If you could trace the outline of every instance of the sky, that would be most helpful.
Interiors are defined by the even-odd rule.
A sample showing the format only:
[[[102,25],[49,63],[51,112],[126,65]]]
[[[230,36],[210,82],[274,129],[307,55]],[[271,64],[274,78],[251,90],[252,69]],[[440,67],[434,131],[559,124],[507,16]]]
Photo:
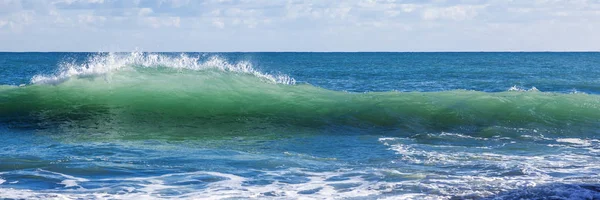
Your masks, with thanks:
[[[209,52],[250,51],[600,51],[600,0],[376,0],[141,0],[0,0],[0,51],[186,51]]]

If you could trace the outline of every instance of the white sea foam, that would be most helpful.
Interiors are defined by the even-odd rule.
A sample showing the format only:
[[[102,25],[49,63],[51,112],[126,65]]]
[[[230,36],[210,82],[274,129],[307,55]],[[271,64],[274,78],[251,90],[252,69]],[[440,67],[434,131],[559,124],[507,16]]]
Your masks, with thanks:
[[[420,144],[404,144],[400,142],[398,143],[383,143],[402,157],[400,158],[405,161],[416,164],[437,165],[437,166],[444,165],[476,165],[482,163],[489,165],[494,165],[505,169],[514,168],[521,168],[526,171],[530,172],[531,175],[540,174],[546,174],[560,170],[565,166],[591,166],[595,163],[588,159],[598,160],[595,158],[591,158],[585,155],[571,154],[531,156],[508,155],[486,152],[477,152],[479,153],[460,151],[437,151],[430,149],[426,149],[428,145]],[[581,172],[579,168],[569,168],[570,172],[577,174]],[[437,148],[444,146],[436,145]]]
[[[600,158],[583,153],[578,153],[566,152],[556,155],[540,155],[536,156],[526,155],[509,155],[497,153],[493,151],[484,150],[484,152],[474,151],[469,151],[444,148],[444,145],[423,144],[417,143],[403,139],[391,139],[387,138],[379,141],[401,157],[394,163],[403,164],[421,165],[432,166],[446,166],[449,168],[456,168],[463,165],[466,170],[473,166],[487,166],[498,169],[480,173],[480,176],[472,178],[482,178],[497,177],[502,178],[504,182],[537,180],[532,182],[538,185],[540,184],[559,183],[569,182],[568,178],[575,178],[573,177],[555,177],[550,174],[569,174],[578,178],[582,178],[581,174],[597,174],[598,170],[597,163],[600,163]],[[573,138],[556,139],[556,141],[571,144],[582,147],[590,147],[590,152],[594,153],[593,148],[594,144],[591,141]],[[597,184],[600,177],[585,177],[584,179],[591,181]],[[466,181],[461,178],[455,179],[447,177],[443,179],[459,181],[457,182]]]
[[[359,171],[348,169],[342,169],[330,172],[312,172],[299,168],[280,171],[264,171],[266,176],[285,176],[290,173],[301,175],[309,180],[299,183],[287,183],[279,180],[268,184],[249,185],[244,183],[253,179],[232,174],[204,171],[163,175],[154,177],[89,180],[115,184],[104,184],[103,188],[87,189],[83,188],[59,190],[45,190],[37,191],[22,189],[0,188],[0,197],[19,199],[168,199],[172,198],[181,199],[217,199],[240,198],[276,199],[342,199],[346,198],[391,199],[447,199],[458,196],[475,198],[488,197],[502,197],[526,195],[533,191],[539,196],[552,195],[558,197],[583,197],[589,199],[600,198],[600,193],[581,187],[577,181],[559,180],[551,177],[537,176],[516,176],[500,177],[473,175],[453,175],[427,174],[415,177],[414,172],[402,172],[391,169],[376,169]],[[196,180],[200,176],[206,176],[219,177],[218,181],[211,182],[202,189],[189,188],[185,185],[168,183],[171,178],[178,178],[176,183]],[[402,176],[404,180],[390,182],[373,180],[365,177],[374,176],[387,176],[385,175]],[[114,187],[119,186],[119,182],[136,185],[133,187],[125,187],[119,188],[120,192],[114,192]],[[168,194],[164,191],[180,191]],[[345,177],[342,179],[331,179],[336,177]],[[556,182],[565,182],[557,185]],[[591,179],[599,177],[588,177]],[[418,191],[413,190],[418,187]]]
[[[590,141],[577,138],[560,138],[556,140],[557,142],[568,143],[575,144],[579,146],[591,146],[591,142]]]
[[[510,91],[527,92],[527,91],[530,92],[539,92],[539,91],[536,87],[532,87],[529,89],[522,88],[515,85],[511,87],[507,90]]]
[[[244,183],[251,179],[231,174],[204,171],[185,173],[171,174],[153,177],[117,179],[103,179],[94,181],[135,182],[137,186],[129,188],[126,193],[106,193],[110,186],[106,188],[66,190],[58,191],[53,190],[43,191],[38,191],[4,188],[0,188],[0,195],[5,198],[42,199],[76,199],[80,198],[91,199],[130,199],[134,198],[145,199],[162,199],[167,198],[190,199],[215,199],[238,198],[261,198],[294,199],[302,198],[307,199],[321,199],[359,197],[367,197],[381,194],[386,192],[390,192],[394,184],[369,181],[359,176],[351,176],[343,180],[327,180],[333,177],[343,175],[347,172],[343,170],[336,172],[308,172],[301,169],[290,169],[292,170],[264,172],[270,176],[284,176],[290,173],[296,173],[304,175],[310,180],[302,183],[292,184],[278,181],[265,185],[245,185]],[[179,182],[191,181],[202,174],[221,178],[222,180],[210,183],[202,190],[187,189],[185,185],[168,184],[166,180],[172,177],[177,177]],[[164,190],[187,191],[176,195],[164,195]]]
[[[45,170],[25,171],[22,175],[32,175],[45,177],[63,184],[64,188],[44,190],[31,190],[0,187],[0,197],[19,199],[210,199],[245,198],[268,199],[342,199],[346,198],[379,199],[449,199],[453,197],[466,198],[505,198],[531,195],[538,196],[553,196],[559,198],[591,199],[600,198],[600,192],[588,188],[584,184],[600,185],[597,164],[600,158],[566,152],[555,155],[551,154],[531,156],[506,154],[494,151],[470,151],[460,148],[452,150],[441,145],[416,143],[414,139],[402,137],[382,137],[377,140],[400,156],[399,160],[389,161],[401,167],[383,168],[372,167],[359,169],[347,168],[338,168],[332,171],[313,171],[303,168],[255,171],[261,176],[248,176],[225,172],[201,171],[146,177],[91,179],[82,178]],[[423,170],[422,166],[435,166],[449,171],[435,171]],[[469,167],[455,167],[470,165],[486,168],[480,171],[466,171]],[[463,138],[463,134],[440,133],[447,137]],[[310,156],[287,152],[285,155],[304,158]],[[202,182],[201,188],[187,182]],[[268,181],[255,184],[250,182],[263,180]],[[552,176],[553,173],[566,174],[563,176]],[[297,182],[291,181],[295,177],[300,177]]]
[[[462,138],[468,139],[481,140],[488,140],[488,138],[476,137],[471,136],[457,133],[442,132],[440,135],[441,136],[446,136]]]
[[[53,75],[36,75],[31,79],[31,83],[36,84],[55,84],[60,83],[74,77],[97,76],[104,75],[118,71],[128,67],[133,67],[155,68],[160,67],[201,71],[201,70],[214,69],[226,72],[249,74],[274,83],[287,84],[295,84],[295,80],[287,75],[273,75],[261,72],[253,68],[252,64],[247,61],[238,62],[233,64],[218,56],[213,56],[203,60],[199,57],[191,57],[185,54],[177,56],[171,56],[159,54],[139,52],[132,52],[127,54],[119,53],[110,53],[94,55],[82,64],[71,62],[62,63],[59,72]]]

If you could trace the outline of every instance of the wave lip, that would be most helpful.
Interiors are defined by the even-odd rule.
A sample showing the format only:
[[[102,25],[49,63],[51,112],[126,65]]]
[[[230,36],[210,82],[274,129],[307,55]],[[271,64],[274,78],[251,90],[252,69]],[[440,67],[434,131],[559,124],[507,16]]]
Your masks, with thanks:
[[[512,91],[525,92],[539,92],[541,91],[536,88],[537,87],[532,87],[529,89],[522,88],[515,85],[513,86],[512,87],[508,89],[508,91]]]
[[[253,65],[247,61],[238,62],[233,64],[218,56],[212,56],[204,60],[199,57],[191,57],[183,53],[176,57],[159,54],[139,52],[132,52],[127,54],[117,53],[100,53],[90,57],[87,61],[82,64],[71,62],[61,63],[59,72],[53,75],[36,75],[29,81],[33,84],[59,84],[73,77],[99,76],[115,72],[128,67],[141,68],[171,68],[171,69],[200,71],[207,70],[218,70],[224,72],[247,74],[275,83],[293,85],[296,81],[292,78],[286,75],[274,75],[261,72],[253,68]]]

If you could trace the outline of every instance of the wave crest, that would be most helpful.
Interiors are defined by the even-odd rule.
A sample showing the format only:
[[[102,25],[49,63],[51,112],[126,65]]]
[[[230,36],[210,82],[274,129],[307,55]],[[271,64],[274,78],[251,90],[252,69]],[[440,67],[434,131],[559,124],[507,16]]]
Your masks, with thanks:
[[[540,92],[540,90],[539,90],[535,87],[531,87],[530,89],[526,89],[515,85],[508,89],[508,91],[526,92]]]
[[[60,69],[58,73],[51,75],[36,75],[32,77],[31,84],[56,84],[61,83],[73,77],[96,76],[108,74],[127,67],[156,68],[165,67],[163,68],[182,69],[199,71],[212,69],[227,72],[247,74],[266,80],[273,83],[293,85],[296,81],[292,78],[286,75],[274,75],[261,72],[253,68],[252,64],[247,61],[243,61],[236,63],[231,63],[224,59],[218,56],[212,56],[207,59],[201,59],[201,57],[192,57],[183,53],[178,56],[171,56],[153,53],[137,52],[129,53],[100,53],[90,57],[85,63],[66,62],[60,64]]]

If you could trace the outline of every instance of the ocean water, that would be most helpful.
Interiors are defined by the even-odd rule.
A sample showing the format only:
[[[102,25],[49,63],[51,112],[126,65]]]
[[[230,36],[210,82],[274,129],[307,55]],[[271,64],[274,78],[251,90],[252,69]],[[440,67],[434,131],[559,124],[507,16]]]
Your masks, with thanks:
[[[247,198],[270,199],[591,199],[600,199],[600,53],[156,53],[132,52],[128,53],[0,53],[0,198],[25,199],[230,199]]]

